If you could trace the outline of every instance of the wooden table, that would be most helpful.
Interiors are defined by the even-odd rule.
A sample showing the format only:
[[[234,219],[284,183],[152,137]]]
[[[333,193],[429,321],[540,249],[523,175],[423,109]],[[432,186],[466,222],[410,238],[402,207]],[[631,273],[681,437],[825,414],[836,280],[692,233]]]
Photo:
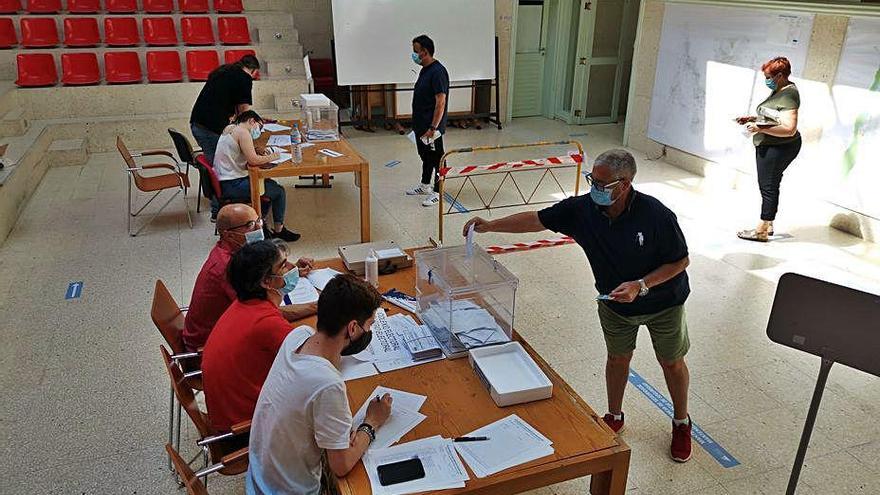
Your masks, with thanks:
[[[429,492],[439,494],[483,494],[506,495],[525,491],[592,474],[590,492],[595,495],[621,495],[625,492],[631,450],[550,366],[516,332],[513,337],[522,345],[553,383],[553,396],[549,399],[502,408],[497,407],[470,367],[467,359],[442,360],[347,382],[348,398],[354,413],[377,386],[381,385],[427,396],[427,400],[420,411],[428,417],[400,440],[404,442],[439,435],[448,438],[460,436],[514,413],[533,426],[553,442],[555,454],[495,474],[486,478],[478,478],[468,469],[471,478],[463,489]],[[363,463],[359,463],[349,475],[336,481],[336,488],[341,495],[366,495],[372,493]],[[379,278],[381,292],[394,288],[415,295],[415,266]],[[345,272],[342,260],[334,259],[317,263],[319,267],[328,266]],[[383,302],[384,309],[390,314],[404,312],[395,306]],[[314,325],[314,316],[303,323]]]
[[[286,161],[272,168],[249,167],[251,195],[251,204],[258,214],[262,216],[259,198],[265,192],[263,179],[306,175],[317,175],[328,176],[332,174],[352,172],[356,175],[356,183],[360,189],[360,218],[361,242],[370,242],[370,203],[369,180],[369,162],[345,139],[341,137],[340,141],[318,143],[303,149],[303,161],[297,165],[290,161]],[[264,147],[272,134],[289,134],[289,130],[271,133],[265,133],[254,143],[259,147]],[[344,154],[344,156],[336,158],[325,157],[316,151],[325,148]],[[279,124],[290,126],[294,121],[283,121]],[[286,147],[289,153],[291,147]]]

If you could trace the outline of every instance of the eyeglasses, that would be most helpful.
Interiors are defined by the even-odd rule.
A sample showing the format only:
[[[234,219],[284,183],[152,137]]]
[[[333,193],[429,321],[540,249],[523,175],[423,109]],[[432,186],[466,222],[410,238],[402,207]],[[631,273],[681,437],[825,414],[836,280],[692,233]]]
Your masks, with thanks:
[[[243,224],[236,226],[228,228],[227,230],[236,230],[247,226],[249,232],[256,229],[254,228],[262,228],[263,224],[263,220],[259,217],[258,219],[249,221]]]
[[[606,189],[612,189],[616,187],[623,179],[617,179],[607,184],[603,184],[597,181],[593,178],[592,173],[587,173],[585,176],[586,181],[588,186],[592,187],[594,185],[600,188]]]

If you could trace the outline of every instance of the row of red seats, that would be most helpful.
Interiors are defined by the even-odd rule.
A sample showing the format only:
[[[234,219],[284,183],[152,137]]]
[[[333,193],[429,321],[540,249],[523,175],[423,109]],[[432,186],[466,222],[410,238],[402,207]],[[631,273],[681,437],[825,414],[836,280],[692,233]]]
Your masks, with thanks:
[[[108,13],[128,13],[143,12],[151,14],[162,14],[174,12],[174,0],[142,0],[142,9],[138,10],[137,0],[105,0],[105,8]],[[25,12],[33,14],[55,14],[62,11],[61,0],[26,0]],[[67,12],[75,14],[94,14],[101,11],[100,0],[67,0]],[[209,9],[209,0],[178,0],[178,11],[182,13],[207,13]],[[218,13],[239,13],[243,12],[242,0],[213,0],[213,10]],[[22,10],[21,0],[0,0],[0,14],[14,14]]]
[[[43,53],[17,54],[18,78],[15,83],[21,87],[33,87],[54,86],[58,81],[55,60],[52,54]],[[86,52],[84,53],[65,53],[61,55],[62,81],[63,85],[89,85],[98,84],[101,79],[96,53]],[[105,81],[111,84],[140,83],[142,79],[141,65],[137,52],[127,51],[105,52],[104,57]],[[148,82],[179,82],[183,80],[180,58],[178,51],[148,51],[146,55],[147,69]],[[186,51],[187,76],[190,81],[205,81],[212,70],[219,66],[219,56],[215,50]],[[254,54],[254,50],[229,50],[224,53],[225,63],[234,63],[246,54]]]
[[[56,22],[51,18],[31,17],[20,19],[21,37],[21,46],[25,48],[46,48],[55,47],[60,44]],[[92,47],[101,44],[101,39],[96,18],[68,17],[63,20],[64,30],[64,45],[68,47]],[[113,17],[104,19],[105,42],[109,46],[135,46],[141,44],[136,19],[132,17]],[[177,32],[172,17],[153,17],[143,19],[144,40],[148,46],[173,46],[178,44]],[[211,17],[183,17],[179,23],[184,45],[200,46],[215,45],[215,40]],[[251,40],[246,17],[224,16],[217,19],[219,39],[221,44],[232,45],[250,44]],[[12,18],[0,18],[0,48],[11,48],[18,43]]]

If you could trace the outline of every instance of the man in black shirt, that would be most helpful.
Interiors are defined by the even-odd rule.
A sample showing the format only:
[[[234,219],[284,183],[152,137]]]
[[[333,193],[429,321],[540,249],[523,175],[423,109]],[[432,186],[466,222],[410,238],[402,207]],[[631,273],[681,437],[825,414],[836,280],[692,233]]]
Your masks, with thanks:
[[[220,135],[232,117],[252,108],[252,91],[253,79],[258,77],[259,62],[254,55],[245,55],[237,62],[220,66],[211,72],[193,107],[190,120],[191,131],[209,162],[213,164],[215,152]],[[212,202],[212,222],[215,218],[220,205]]]
[[[442,134],[446,132],[447,114],[447,99],[449,91],[449,78],[446,68],[434,58],[434,43],[427,35],[421,35],[412,40],[412,60],[422,67],[413,91],[412,108],[413,129],[416,139],[417,150],[422,162],[422,175],[420,184],[406,191],[407,195],[425,195],[429,196],[421,204],[426,207],[436,205],[439,201],[437,178],[440,160],[444,153]],[[432,175],[434,180],[433,189],[431,185]],[[440,133],[439,137],[434,138],[435,133]]]
[[[671,457],[678,462],[686,462],[691,456],[690,420],[687,410],[689,374],[684,357],[690,347],[683,305],[690,291],[686,269],[689,263],[687,245],[674,213],[656,199],[632,189],[632,181],[636,173],[636,162],[625,150],[610,150],[598,156],[587,179],[591,187],[590,194],[568,198],[544,210],[516,214],[490,221],[475,217],[466,223],[464,233],[473,224],[476,232],[537,232],[547,229],[570,236],[581,246],[588,258],[599,291],[598,312],[607,348],[606,378],[609,412],[603,419],[617,433],[624,427],[622,403],[639,326],[648,326],[657,359],[661,364],[674,407]]]

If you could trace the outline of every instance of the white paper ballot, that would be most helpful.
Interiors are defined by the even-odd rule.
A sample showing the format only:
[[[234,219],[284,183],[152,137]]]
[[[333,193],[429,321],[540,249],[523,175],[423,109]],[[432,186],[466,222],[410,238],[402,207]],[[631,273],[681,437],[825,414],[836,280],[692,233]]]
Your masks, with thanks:
[[[410,131],[406,136],[413,144],[417,144],[416,139],[417,139],[414,131]]]
[[[379,386],[374,391],[353,417],[353,425],[359,425],[363,423],[366,416],[366,412],[369,402],[373,401],[387,393],[392,396],[392,408],[391,417],[376,431],[376,439],[372,443],[369,449],[389,447],[422,422],[427,417],[418,411],[428,397],[420,395]]]
[[[517,415],[514,414],[467,434],[466,436],[486,436],[490,440],[475,442],[461,442],[455,444],[455,448],[477,476],[483,478],[511,467],[553,454],[552,442]]]
[[[263,131],[271,132],[275,132],[286,131],[291,129],[290,127],[274,123],[268,123],[263,125]]]
[[[471,224],[468,229],[466,237],[466,257],[471,258],[473,255],[474,246],[474,242],[475,224]]]
[[[451,440],[437,436],[405,443],[389,448],[369,450],[362,459],[371,485],[372,495],[401,495],[446,489],[463,488],[470,477],[456,452]],[[379,466],[414,458],[419,458],[425,471],[425,478],[387,486],[382,486],[379,481],[377,468]]]
[[[324,269],[313,270],[307,275],[307,279],[313,284],[316,289],[323,290],[327,283],[335,276],[342,273],[331,268],[322,268]]]
[[[268,140],[267,144],[271,146],[291,146],[291,139],[290,135],[282,134],[280,135],[271,135]]]
[[[289,153],[280,152],[282,153],[279,153],[279,158],[271,162],[271,163],[276,164],[280,164],[284,162],[288,161],[292,159],[292,155]]]

